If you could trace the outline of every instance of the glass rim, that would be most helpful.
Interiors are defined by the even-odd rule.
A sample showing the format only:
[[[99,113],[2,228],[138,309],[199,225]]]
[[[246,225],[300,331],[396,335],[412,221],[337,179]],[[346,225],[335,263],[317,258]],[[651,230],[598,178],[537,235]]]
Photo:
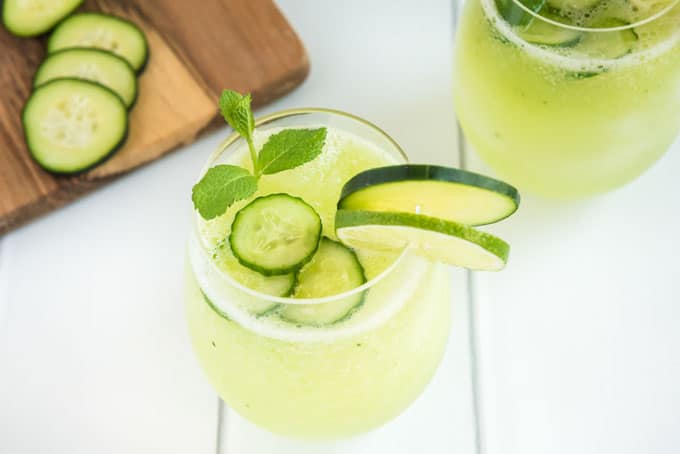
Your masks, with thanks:
[[[680,4],[680,0],[674,0],[661,10],[649,17],[633,23],[631,24],[614,27],[597,28],[591,27],[579,26],[562,23],[543,16],[529,8],[519,0],[512,0],[516,5],[529,14],[542,21],[560,28],[577,31],[596,33],[603,33],[628,30],[645,25],[658,19],[665,15],[679,4]]]
[[[404,247],[398,257],[385,269],[380,273],[360,286],[339,294],[316,298],[296,298],[275,296],[263,293],[244,285],[232,278],[230,274],[217,266],[211,258],[200,240],[200,235],[198,229],[198,212],[192,208],[192,234],[197,241],[196,245],[209,262],[212,269],[231,286],[258,299],[284,304],[319,304],[332,302],[350,297],[363,292],[373,287],[394,271],[403,261],[409,250],[408,246]],[[385,131],[373,123],[359,116],[344,111],[328,108],[308,107],[302,108],[286,109],[259,117],[254,122],[256,127],[293,116],[312,114],[328,114],[340,116],[362,124],[375,131],[391,144],[405,163],[409,162],[407,155],[401,146]],[[243,137],[234,130],[213,152],[200,172],[199,179],[212,167],[215,162],[226,150],[230,146]]]

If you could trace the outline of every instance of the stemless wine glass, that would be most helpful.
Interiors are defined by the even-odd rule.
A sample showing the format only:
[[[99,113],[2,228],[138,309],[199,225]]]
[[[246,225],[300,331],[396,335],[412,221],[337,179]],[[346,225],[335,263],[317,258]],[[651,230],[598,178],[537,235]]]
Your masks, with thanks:
[[[454,94],[459,119],[469,142],[487,164],[512,183],[524,190],[546,196],[562,198],[579,197],[609,190],[634,179],[655,162],[671,146],[680,126],[680,2],[673,0],[466,0],[458,30],[455,58]]]
[[[314,299],[296,299],[272,296],[252,288],[263,285],[256,282],[248,286],[234,278],[234,264],[225,263],[220,255],[235,209],[230,209],[226,214],[208,222],[192,212],[193,225],[188,244],[186,307],[190,333],[194,349],[210,382],[229,406],[259,426],[282,435],[307,438],[331,438],[353,435],[381,425],[401,412],[419,395],[432,376],[443,354],[450,325],[450,280],[446,266],[429,262],[406,251],[391,254],[387,266],[373,267],[383,270],[371,277],[371,263],[385,259],[385,255],[359,254],[369,279],[364,285],[343,294]],[[381,130],[366,121],[342,112],[317,109],[304,109],[275,114],[257,121],[255,142],[262,141],[262,135],[288,127],[327,127],[329,132],[322,154],[315,160],[293,170],[261,177],[258,195],[283,192],[300,197],[316,208],[323,221],[324,234],[333,238],[333,216],[342,185],[353,175],[368,167],[404,162],[406,158],[399,146]],[[321,326],[289,322],[275,315],[288,305],[337,305],[356,307],[350,316],[335,323]],[[247,146],[241,137],[232,134],[212,156],[203,171],[219,163],[243,164]]]

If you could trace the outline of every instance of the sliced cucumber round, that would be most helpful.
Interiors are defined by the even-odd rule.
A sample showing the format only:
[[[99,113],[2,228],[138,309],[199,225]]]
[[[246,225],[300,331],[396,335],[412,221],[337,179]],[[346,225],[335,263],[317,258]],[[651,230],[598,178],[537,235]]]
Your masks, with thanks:
[[[137,80],[135,72],[126,60],[112,53],[94,48],[68,48],[48,56],[37,70],[33,82],[35,88],[53,79],[67,77],[84,79],[94,81],[106,86],[118,94],[129,109],[137,98]]]
[[[297,270],[309,261],[317,250],[321,238],[322,224],[318,213],[302,199],[288,194],[279,193],[256,198],[237,213],[232,225],[229,240],[233,254],[242,265],[268,276],[287,274]]]
[[[581,11],[590,9],[594,7],[604,0],[547,0],[548,5],[557,10],[562,11]]]
[[[126,137],[128,121],[127,110],[119,96],[105,86],[85,80],[63,78],[50,81],[37,88],[28,99],[24,108],[22,118],[27,145],[32,156],[43,168],[54,173],[69,174],[82,172],[99,163],[109,156],[121,146]]]
[[[213,311],[226,320],[231,320],[229,316],[215,305],[205,293],[201,288],[201,293],[203,297],[204,301]]]
[[[340,243],[323,237],[316,253],[310,262],[300,269],[297,276],[293,297],[298,299],[317,298],[340,294],[351,290],[364,284],[366,280],[363,268],[356,254],[350,249]],[[316,304],[285,304],[280,313],[282,318],[293,323],[315,326],[329,325],[346,319],[360,307],[363,302],[363,292],[331,302]]]
[[[541,45],[553,47],[571,47],[576,46],[583,38],[585,34],[581,31],[560,27],[536,18],[528,25],[524,27],[518,27],[517,30],[518,35],[528,42]],[[543,14],[547,18],[560,21],[556,18]]]
[[[215,264],[221,269],[229,273],[232,278],[244,286],[252,289],[264,294],[279,297],[287,297],[292,295],[295,284],[295,273],[291,273],[280,275],[268,276],[241,265],[232,252],[228,241],[222,241],[215,249],[212,254],[212,258]]]
[[[52,29],[58,22],[71,13],[79,6],[83,3],[83,0],[5,0],[2,9],[2,19],[5,26],[9,32],[17,36],[24,37],[31,37],[40,35]]]
[[[513,26],[521,25],[523,26],[529,24],[534,20],[534,16],[525,10],[517,4],[516,0],[496,0],[496,5],[500,14],[505,20],[509,24]],[[537,13],[545,7],[546,0],[520,0],[521,4],[530,10]]]
[[[338,206],[341,209],[376,211],[417,213],[453,221],[469,225],[481,225],[496,222],[509,216],[517,210],[520,198],[517,190],[507,183],[461,169],[429,165],[397,165],[371,169],[360,173],[349,180],[343,188]]]
[[[620,58],[633,52],[639,38],[634,29],[630,28],[625,30],[594,32],[588,33],[586,37],[579,43],[579,48],[582,49],[590,55],[596,57],[613,59]],[[630,22],[615,18],[606,18],[591,24],[592,28],[604,29],[629,26]]]
[[[145,36],[139,27],[131,22],[116,16],[97,13],[81,13],[70,16],[58,25],[48,40],[47,49],[49,54],[66,48],[79,47],[92,47],[112,52],[128,61],[135,71],[140,72],[146,63],[148,56],[148,44]]]
[[[415,252],[432,260],[475,270],[497,271],[504,267],[509,254],[509,245],[501,239],[459,223],[417,214],[339,210],[336,214],[336,233],[342,242],[352,248],[383,249],[398,249],[410,246]]]

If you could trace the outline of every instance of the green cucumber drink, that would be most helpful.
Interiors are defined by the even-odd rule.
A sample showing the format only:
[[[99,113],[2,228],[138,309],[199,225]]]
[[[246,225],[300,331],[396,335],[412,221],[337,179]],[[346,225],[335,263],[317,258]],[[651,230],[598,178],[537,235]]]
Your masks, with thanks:
[[[276,160],[262,166],[256,191],[210,220],[194,213],[194,228],[188,244],[186,309],[193,346],[210,382],[229,406],[259,426],[287,436],[311,438],[341,437],[363,432],[387,422],[407,407],[421,392],[436,369],[445,348],[450,322],[450,279],[445,265],[433,263],[401,248],[390,250],[350,249],[339,242],[335,229],[336,206],[344,183],[362,170],[405,162],[405,156],[397,144],[379,129],[357,118],[328,110],[287,111],[260,120],[251,142],[258,150],[273,136],[288,128],[324,129],[325,139],[319,156],[303,165],[276,173],[269,173]],[[234,134],[211,157],[204,175],[223,164],[242,166],[254,173],[247,140]],[[286,254],[276,254],[277,244],[270,244],[265,231],[273,233],[285,230]]]
[[[676,0],[520,0],[467,0],[457,34],[454,91],[458,116],[469,142],[487,164],[512,183],[537,194],[558,198],[579,197],[609,190],[634,179],[657,160],[674,140],[680,126],[680,5]]]

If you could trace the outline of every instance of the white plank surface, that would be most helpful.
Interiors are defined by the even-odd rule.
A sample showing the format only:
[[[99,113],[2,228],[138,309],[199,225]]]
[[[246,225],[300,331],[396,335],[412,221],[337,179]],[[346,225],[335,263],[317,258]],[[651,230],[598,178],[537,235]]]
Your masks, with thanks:
[[[676,196],[677,176],[680,172],[680,142],[642,178],[617,191],[582,202],[560,203],[525,196],[518,214],[493,230],[513,244],[512,260],[504,273],[476,275],[473,290],[479,314],[478,334],[481,349],[484,426],[488,454],[646,453],[674,454],[680,451],[680,333],[677,328],[680,321],[680,206]],[[471,167],[483,170],[477,160]]]
[[[184,323],[182,300],[182,268],[191,184],[200,167],[226,130],[190,146],[0,240],[0,453],[214,453],[217,448],[217,399],[204,379],[190,350]],[[417,5],[409,0],[328,2],[281,0],[281,6],[308,45],[313,68],[310,79],[294,93],[259,113],[300,106],[322,106],[348,110],[378,123],[402,143],[414,160],[447,163],[458,162],[450,87],[452,10],[449,0],[436,0]],[[302,444],[269,436],[230,415],[225,415],[221,443],[222,452],[243,454],[281,452],[412,452],[423,447],[433,453],[457,452],[465,454],[474,452],[468,359],[465,273],[457,271],[453,277],[456,288],[454,329],[446,359],[428,391],[399,420],[365,437],[334,444]]]
[[[38,453],[215,453],[217,399],[204,381],[191,352],[184,323],[182,291],[183,258],[188,206],[187,195],[195,170],[216,141],[217,136],[140,171],[68,207],[4,237],[1,244],[0,281],[0,364],[0,452],[9,454]]]

